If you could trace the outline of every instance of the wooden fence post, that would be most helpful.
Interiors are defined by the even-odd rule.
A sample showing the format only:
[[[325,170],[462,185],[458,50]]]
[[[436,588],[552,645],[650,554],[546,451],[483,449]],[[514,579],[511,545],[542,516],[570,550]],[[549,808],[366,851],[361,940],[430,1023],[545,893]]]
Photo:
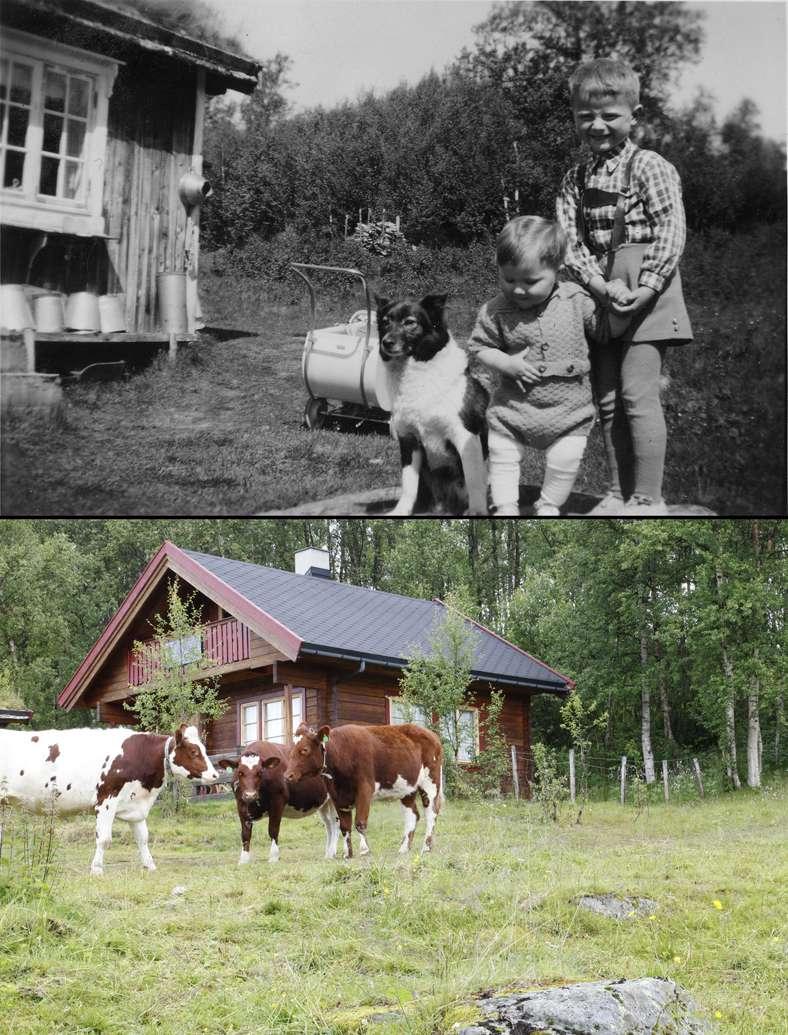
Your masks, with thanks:
[[[511,747],[512,773],[514,793],[517,800],[520,796],[519,777],[517,765],[517,750],[516,745],[512,744]]]
[[[626,788],[626,779],[627,757],[623,755],[621,759],[620,776],[620,801],[623,806],[625,804]]]
[[[697,758],[693,758],[692,761],[694,773],[700,796],[705,797],[700,767]]]
[[[662,771],[664,795],[665,801],[669,802],[669,792],[668,769],[668,765],[667,760],[662,760]]]
[[[576,795],[575,772],[575,762],[574,749],[569,749],[569,773],[570,795],[571,804],[575,804]]]

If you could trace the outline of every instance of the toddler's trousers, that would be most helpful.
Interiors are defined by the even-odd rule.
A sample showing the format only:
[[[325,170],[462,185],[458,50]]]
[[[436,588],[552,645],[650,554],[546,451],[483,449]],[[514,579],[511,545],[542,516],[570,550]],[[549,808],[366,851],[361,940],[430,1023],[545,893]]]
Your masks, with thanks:
[[[632,496],[655,502],[661,500],[666,446],[666,427],[659,392],[659,382],[666,345],[659,343],[632,343],[614,340],[607,344],[595,346],[591,352],[592,372],[611,482],[610,491],[626,499]]]
[[[489,480],[493,506],[498,513],[517,513],[519,506],[520,465],[525,447],[509,435],[490,429],[488,437],[489,457]],[[587,435],[567,435],[558,439],[545,450],[545,471],[541,493],[538,503],[559,507],[565,503],[574,485],[587,442]]]

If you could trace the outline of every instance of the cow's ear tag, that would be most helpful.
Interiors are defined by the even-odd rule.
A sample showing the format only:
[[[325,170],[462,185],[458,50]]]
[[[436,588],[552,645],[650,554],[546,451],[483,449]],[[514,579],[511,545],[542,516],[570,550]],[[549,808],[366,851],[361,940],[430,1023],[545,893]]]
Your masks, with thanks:
[[[321,740],[321,742],[324,748],[327,744],[329,739],[328,735],[324,735]]]

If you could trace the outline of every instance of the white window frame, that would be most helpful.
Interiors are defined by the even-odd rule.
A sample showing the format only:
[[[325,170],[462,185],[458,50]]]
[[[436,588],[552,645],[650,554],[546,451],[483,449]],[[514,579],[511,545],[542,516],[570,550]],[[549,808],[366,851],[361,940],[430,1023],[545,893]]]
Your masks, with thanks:
[[[0,186],[0,215],[2,224],[41,231],[86,236],[105,236],[105,221],[102,213],[109,102],[120,62],[95,55],[80,49],[45,40],[34,35],[4,28],[0,58],[31,65],[33,70],[30,113],[25,140],[26,154],[22,190]],[[92,79],[84,152],[84,175],[86,179],[84,201],[38,194],[43,143],[44,69]]]
[[[460,748],[460,754],[457,761],[463,763],[472,764],[480,752],[480,736],[479,709],[473,706],[467,706],[457,710],[459,715],[466,713],[472,715],[473,727],[473,755],[469,757],[463,757],[464,753],[462,744]],[[421,717],[417,716],[410,720],[406,719],[399,710],[402,706],[401,696],[388,696],[389,710],[389,724],[394,725],[400,725],[408,721],[421,726],[428,728],[426,716]]]
[[[283,725],[282,741],[271,741],[275,743],[291,744],[298,719],[298,724],[303,721],[306,704],[306,692],[304,688],[294,688],[288,692],[283,688],[265,692],[239,701],[238,716],[238,727],[239,743],[242,745],[258,739],[271,740],[266,734],[267,706],[274,703],[282,703],[282,717],[272,721],[281,721]],[[247,737],[247,724],[245,720],[245,712],[246,708],[255,708],[257,733],[252,737]],[[299,701],[299,714],[295,717],[293,706],[295,701]]]
[[[403,702],[400,696],[388,696],[389,710],[389,724],[394,725],[400,725],[409,722],[423,727],[428,728],[427,718],[426,713],[420,716],[416,713],[423,711],[417,707],[413,707],[414,715],[413,719],[407,719],[402,713]]]

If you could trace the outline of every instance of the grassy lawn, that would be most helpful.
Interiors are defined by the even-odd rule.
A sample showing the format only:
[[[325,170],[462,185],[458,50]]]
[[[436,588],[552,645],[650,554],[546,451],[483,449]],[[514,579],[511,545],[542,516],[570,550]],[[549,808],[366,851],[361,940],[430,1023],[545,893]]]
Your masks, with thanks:
[[[283,824],[280,864],[268,865],[265,827],[255,825],[252,864],[238,868],[239,835],[232,801],[194,806],[177,822],[155,807],[150,822],[157,873],[142,873],[127,827],[118,822],[103,878],[88,877],[94,826],[88,817],[57,823],[57,870],[49,892],[36,894],[18,867],[0,875],[0,1012],[15,1035],[88,1032],[124,1035],[143,1033],[343,1035],[448,1032],[456,1021],[472,1021],[466,1001],[483,990],[647,975],[670,978],[687,988],[720,1031],[740,1035],[779,1035],[788,1029],[785,995],[786,918],[785,789],[783,785],[766,791],[637,810],[612,803],[591,804],[578,827],[568,815],[558,825],[542,823],[536,806],[510,801],[476,806],[450,800],[438,822],[436,850],[428,857],[399,857],[400,809],[386,802],[373,806],[370,828],[371,857],[331,863],[322,859],[323,829],[317,818]],[[576,897],[592,891],[656,899],[653,915],[617,922],[576,908]]]
[[[212,334],[180,352],[176,364],[159,361],[121,382],[68,387],[62,412],[55,421],[6,413],[2,431],[2,513],[9,515],[195,515],[252,514],[295,507],[330,496],[395,486],[399,480],[398,448],[386,435],[302,430],[301,422],[307,395],[301,373],[301,352],[310,317],[305,292],[296,282],[286,284],[213,273],[208,260],[200,291]],[[669,434],[664,496],[672,503],[697,503],[723,515],[785,512],[785,292],[783,279],[785,235],[781,228],[767,227],[739,237],[715,236],[691,241],[682,273],[696,337],[694,346],[669,350],[665,407]],[[449,288],[451,329],[461,339],[469,334],[478,306],[495,288],[485,275],[465,276],[452,269],[438,284],[431,274],[423,289]],[[594,428],[576,487],[580,493],[601,494],[607,485],[599,429]],[[322,296],[320,326],[342,321],[358,306],[358,300],[335,292]],[[523,482],[538,485],[542,475],[542,456],[534,452],[523,465]],[[383,282],[380,289],[394,295],[399,284]]]

